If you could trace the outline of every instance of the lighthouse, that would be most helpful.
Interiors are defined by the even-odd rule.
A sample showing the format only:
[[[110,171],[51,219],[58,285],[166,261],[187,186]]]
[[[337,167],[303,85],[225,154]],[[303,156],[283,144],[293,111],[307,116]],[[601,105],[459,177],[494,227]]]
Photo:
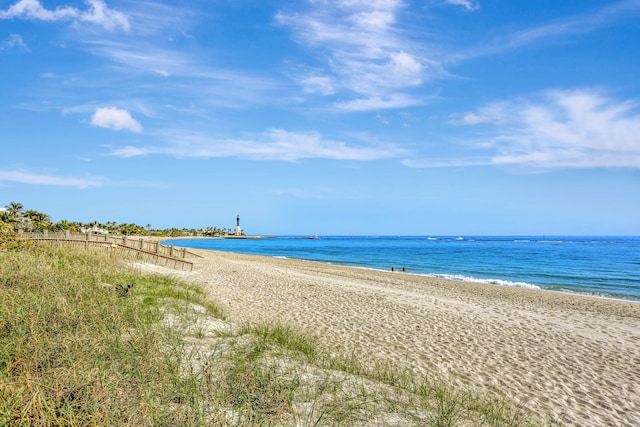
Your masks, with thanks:
[[[242,235],[242,231],[240,225],[240,217],[241,216],[237,215],[236,222],[236,226],[234,234],[235,236],[239,236]]]

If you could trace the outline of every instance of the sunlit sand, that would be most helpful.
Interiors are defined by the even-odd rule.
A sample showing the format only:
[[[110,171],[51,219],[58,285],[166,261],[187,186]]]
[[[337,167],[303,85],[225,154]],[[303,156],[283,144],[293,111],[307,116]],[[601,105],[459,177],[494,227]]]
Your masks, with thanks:
[[[417,371],[447,379],[457,384],[500,393],[547,419],[575,426],[640,425],[640,304],[542,291],[436,280],[412,275],[333,266],[310,262],[194,250],[204,258],[195,259],[193,272],[177,272],[153,266],[141,267],[166,272],[203,285],[212,296],[225,305],[231,321],[236,322],[278,320],[320,336],[324,344],[342,352],[353,352],[361,359],[388,358],[411,367]]]

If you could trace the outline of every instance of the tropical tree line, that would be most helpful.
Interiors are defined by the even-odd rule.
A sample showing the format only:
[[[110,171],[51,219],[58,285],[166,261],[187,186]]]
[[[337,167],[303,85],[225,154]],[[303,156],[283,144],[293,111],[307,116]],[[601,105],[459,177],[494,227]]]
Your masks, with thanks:
[[[133,223],[118,223],[114,221],[108,221],[104,223],[97,221],[93,221],[86,223],[75,221],[61,220],[53,223],[49,215],[32,209],[25,210],[23,204],[16,202],[12,202],[0,211],[0,224],[12,227],[14,231],[38,232],[47,230],[54,232],[67,231],[82,233],[127,235],[160,236],[208,236],[212,237],[229,235],[234,232],[228,228],[207,227],[199,229],[189,228],[176,228],[154,229],[150,223],[143,226]]]

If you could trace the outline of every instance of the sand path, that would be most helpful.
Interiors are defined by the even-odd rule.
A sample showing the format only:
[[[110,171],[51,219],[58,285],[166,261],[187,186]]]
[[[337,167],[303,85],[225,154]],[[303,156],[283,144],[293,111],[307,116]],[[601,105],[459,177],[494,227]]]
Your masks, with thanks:
[[[565,425],[586,426],[640,426],[640,303],[607,300],[540,291],[444,281],[405,274],[329,266],[316,263],[197,250],[203,258],[194,260],[194,271],[172,273],[184,279],[202,284],[214,298],[223,303],[232,322],[277,320],[319,335],[327,346],[332,346],[341,351],[353,351],[363,359],[371,356],[391,359],[423,372],[473,387],[496,390],[537,413]]]

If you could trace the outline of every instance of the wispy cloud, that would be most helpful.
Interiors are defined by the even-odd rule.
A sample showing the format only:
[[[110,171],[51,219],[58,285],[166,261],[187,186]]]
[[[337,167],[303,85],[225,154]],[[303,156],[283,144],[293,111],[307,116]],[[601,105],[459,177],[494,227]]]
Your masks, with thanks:
[[[365,161],[396,157],[406,154],[406,150],[390,145],[379,145],[348,143],[343,141],[327,138],[316,132],[292,132],[281,129],[271,129],[260,134],[253,135],[248,138],[214,138],[203,135],[186,132],[172,132],[164,136],[168,144],[164,146],[128,146],[113,150],[109,155],[121,157],[131,157],[147,155],[168,155],[180,158],[220,158],[233,157],[254,160],[289,161],[296,161],[304,159],[324,159]]]
[[[492,158],[488,157],[479,157],[459,158],[420,158],[406,159],[401,162],[405,166],[413,168],[461,168],[493,165]]]
[[[31,50],[28,47],[24,42],[21,36],[17,34],[11,34],[8,39],[0,42],[0,51],[7,49],[20,48],[28,52]]]
[[[176,50],[167,49],[155,43],[148,43],[143,40],[132,40],[120,41],[106,38],[100,39],[96,38],[84,41],[90,50],[90,52],[106,58],[119,66],[125,66],[130,70],[152,74],[156,74],[165,77],[182,74],[193,65],[187,55]]]
[[[640,0],[623,0],[585,13],[574,15],[561,19],[506,34],[491,41],[486,40],[470,49],[450,55],[447,62],[458,62],[482,56],[496,54],[546,40],[554,38],[587,34],[609,25],[616,20],[628,16],[628,14],[640,12]]]
[[[6,10],[0,10],[0,19],[27,19],[45,21],[71,21],[77,23],[85,23],[96,24],[108,30],[112,30],[121,29],[125,31],[130,31],[130,23],[126,15],[118,11],[109,8],[103,0],[85,0],[88,8],[84,10],[80,10],[70,6],[58,6],[55,10],[47,9],[41,4],[39,0],[19,0]]]
[[[420,86],[428,79],[442,72],[439,64],[418,54],[420,48],[405,37],[396,17],[405,4],[398,0],[365,1],[361,0],[335,2],[310,1],[310,10],[305,13],[279,13],[275,20],[281,25],[291,28],[296,40],[307,47],[325,66],[320,70],[316,68],[296,79],[306,93],[332,94],[350,93],[358,99],[352,101],[357,110],[401,107],[406,104],[394,102],[392,98],[409,97],[402,91]],[[353,111],[353,108],[341,108],[340,104],[335,105],[342,111]],[[419,103],[415,97],[410,104]]]
[[[117,130],[125,130],[137,133],[142,132],[143,127],[137,120],[133,118],[127,110],[119,109],[115,107],[106,107],[104,108],[98,108],[92,116],[91,124],[95,126]]]
[[[337,102],[333,104],[334,109],[338,111],[347,111],[347,112],[379,110],[410,107],[420,105],[424,103],[424,99],[419,99],[403,94],[391,94],[385,97],[380,97],[376,96],[369,98],[358,98],[348,101]]]
[[[90,187],[99,187],[103,185],[103,179],[94,177],[84,178],[64,177],[31,173],[22,171],[10,170],[0,170],[0,182],[15,182],[25,184],[44,185],[55,186],[74,187],[82,189]]]
[[[511,35],[507,41],[507,47],[517,47],[531,43],[538,40],[543,39],[560,36],[582,34],[589,33],[599,28],[606,26],[614,19],[625,13],[635,11],[640,11],[640,1],[636,0],[625,0],[597,9],[591,12],[570,17],[560,20],[517,32]]]
[[[451,124],[470,126],[483,126],[486,137],[472,141],[477,149],[491,154],[471,158],[419,159],[405,162],[406,166],[427,167],[498,165],[537,170],[565,168],[629,168],[640,169],[640,144],[637,139],[640,134],[640,103],[636,101],[617,100],[590,89],[576,90],[554,90],[545,92],[541,96],[531,100],[524,99],[494,103],[481,108],[477,111],[456,115]]]
[[[477,10],[480,7],[478,3],[472,0],[445,0],[445,3],[451,5],[460,6],[469,11]]]
[[[135,83],[135,90],[144,96],[153,98],[159,93],[164,93],[166,97],[202,107],[214,105],[232,108],[240,108],[247,105],[267,104],[272,105],[276,102],[284,102],[281,86],[274,77],[261,75],[259,70],[230,69],[206,62],[207,52],[194,48],[180,49],[170,44],[150,42],[147,37],[122,40],[95,37],[84,41],[86,51],[105,59],[111,63],[111,71],[122,75],[122,81],[114,81],[111,73],[105,76],[98,76],[92,81],[97,85],[104,80],[111,88],[122,83],[124,88],[130,88],[133,80],[143,78]],[[150,76],[163,79],[162,83],[149,80]]]

